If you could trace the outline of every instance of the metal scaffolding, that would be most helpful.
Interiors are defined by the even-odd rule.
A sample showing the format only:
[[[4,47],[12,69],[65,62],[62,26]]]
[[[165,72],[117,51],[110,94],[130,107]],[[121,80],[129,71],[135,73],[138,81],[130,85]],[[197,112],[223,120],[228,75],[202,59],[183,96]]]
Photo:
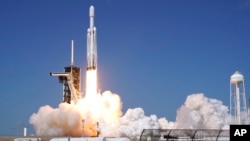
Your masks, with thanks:
[[[144,129],[140,137],[140,141],[229,141],[230,139],[230,134],[229,130],[207,129]]]

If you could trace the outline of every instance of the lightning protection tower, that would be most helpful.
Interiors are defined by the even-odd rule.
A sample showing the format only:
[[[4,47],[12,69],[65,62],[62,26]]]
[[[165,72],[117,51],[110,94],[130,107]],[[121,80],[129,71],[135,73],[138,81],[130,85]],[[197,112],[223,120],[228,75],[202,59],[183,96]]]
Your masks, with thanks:
[[[240,72],[236,71],[231,77],[230,82],[230,110],[231,120],[231,124],[247,124],[248,120],[248,117],[246,103],[245,89],[244,82],[244,78],[242,74]]]

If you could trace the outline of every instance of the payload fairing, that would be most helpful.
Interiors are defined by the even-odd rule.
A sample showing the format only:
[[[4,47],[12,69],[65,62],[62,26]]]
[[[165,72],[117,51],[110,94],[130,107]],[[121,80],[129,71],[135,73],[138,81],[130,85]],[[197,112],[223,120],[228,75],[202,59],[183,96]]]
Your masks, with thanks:
[[[94,6],[90,6],[89,12],[90,22],[90,26],[87,31],[87,70],[96,70],[97,68],[97,48],[96,31],[96,27],[94,25]]]

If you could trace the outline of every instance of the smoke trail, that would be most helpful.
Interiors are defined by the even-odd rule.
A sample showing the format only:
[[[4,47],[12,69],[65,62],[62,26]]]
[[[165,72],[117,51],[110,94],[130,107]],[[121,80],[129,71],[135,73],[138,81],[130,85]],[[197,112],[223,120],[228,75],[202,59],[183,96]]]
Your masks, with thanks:
[[[132,140],[138,140],[143,129],[176,129],[174,128],[183,129],[224,129],[229,122],[228,108],[222,104],[222,102],[218,100],[205,97],[204,94],[195,94],[189,95],[183,105],[177,110],[176,122],[170,122],[165,118],[159,118],[155,115],[146,116],[142,108],[128,109],[126,113],[122,116],[122,103],[119,95],[111,93],[110,91],[107,91],[102,94],[98,94],[94,96],[94,100],[82,99],[75,105],[65,103],[59,104],[59,107],[54,109],[47,105],[40,108],[37,113],[34,113],[30,118],[30,123],[34,126],[37,135],[44,136],[91,136],[96,135],[96,131],[100,130],[100,136],[107,137],[127,137]],[[99,129],[95,126],[97,121],[99,124]],[[84,118],[84,124],[82,121]]]

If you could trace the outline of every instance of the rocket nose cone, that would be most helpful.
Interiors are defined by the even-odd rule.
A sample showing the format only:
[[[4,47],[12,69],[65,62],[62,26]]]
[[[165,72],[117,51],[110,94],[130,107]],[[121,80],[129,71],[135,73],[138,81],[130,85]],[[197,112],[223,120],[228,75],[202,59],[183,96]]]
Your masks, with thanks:
[[[90,17],[94,17],[94,6],[91,5],[89,9],[89,15]]]

